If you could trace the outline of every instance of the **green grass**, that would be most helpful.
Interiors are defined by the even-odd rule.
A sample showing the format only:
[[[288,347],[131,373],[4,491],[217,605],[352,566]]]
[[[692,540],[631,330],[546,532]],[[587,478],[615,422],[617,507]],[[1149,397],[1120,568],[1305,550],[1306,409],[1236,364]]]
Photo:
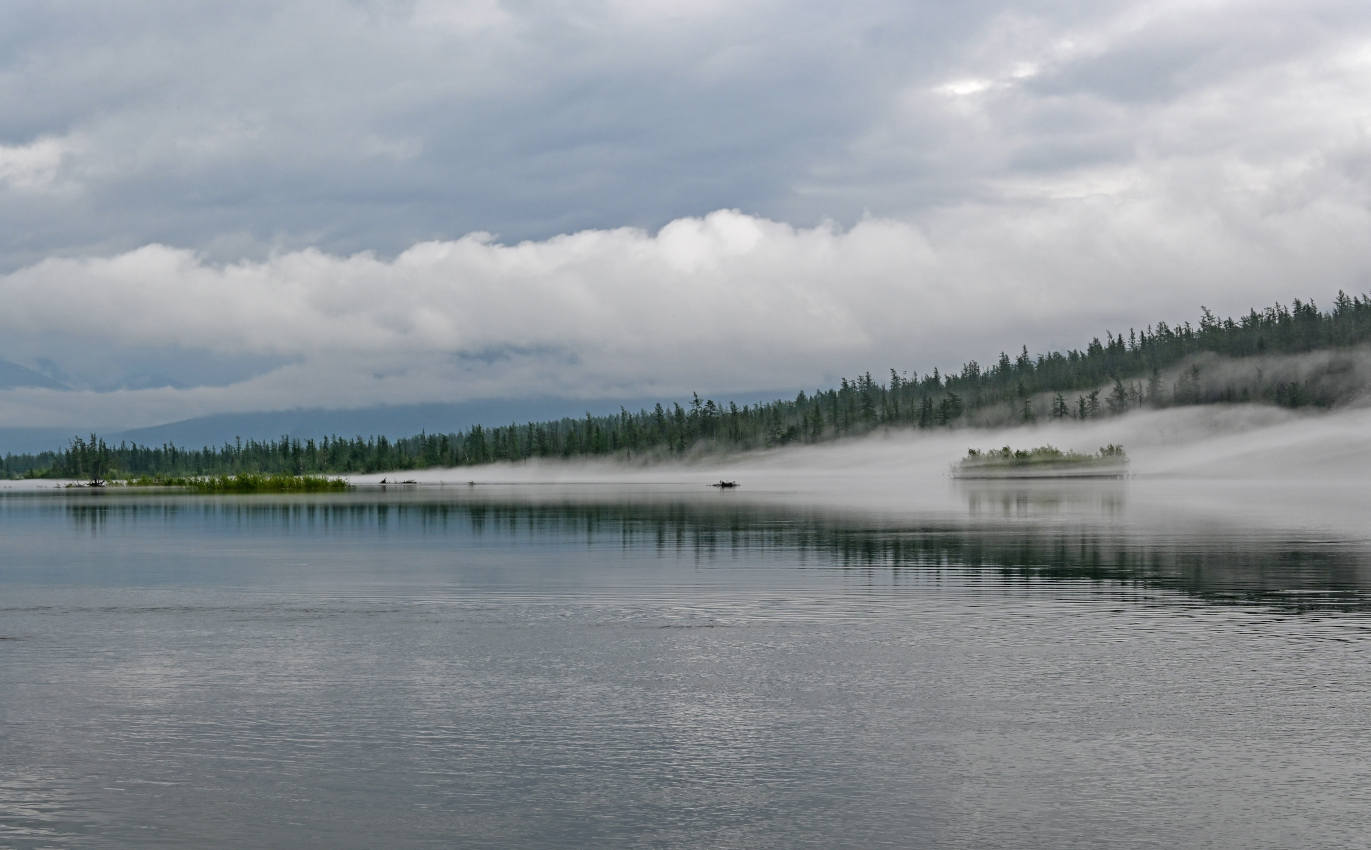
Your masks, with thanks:
[[[202,493],[239,493],[342,492],[353,488],[345,479],[311,475],[241,473],[234,475],[222,475],[202,477],[145,476],[125,482],[126,486],[137,487],[179,487]]]

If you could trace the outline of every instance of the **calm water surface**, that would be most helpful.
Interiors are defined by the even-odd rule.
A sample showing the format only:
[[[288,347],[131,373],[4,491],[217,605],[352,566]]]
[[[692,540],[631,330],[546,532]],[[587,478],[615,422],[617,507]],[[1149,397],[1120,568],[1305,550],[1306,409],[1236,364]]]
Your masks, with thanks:
[[[701,488],[427,488],[302,497],[211,497],[129,492],[0,492],[0,847],[1018,847],[1357,847],[1371,834],[1371,559],[1366,542],[1321,533],[1141,519],[1124,483],[1062,487],[961,489],[943,512],[838,511]]]

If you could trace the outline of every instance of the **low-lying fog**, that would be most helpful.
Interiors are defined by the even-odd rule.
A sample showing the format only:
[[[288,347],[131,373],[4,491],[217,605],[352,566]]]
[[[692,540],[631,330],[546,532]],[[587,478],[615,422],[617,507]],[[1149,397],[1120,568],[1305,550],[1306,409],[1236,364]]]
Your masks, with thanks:
[[[707,484],[724,479],[738,482],[739,488],[719,496],[883,513],[961,516],[995,511],[1045,519],[1075,510],[1098,514],[1103,503],[1118,522],[1194,532],[1209,524],[1259,533],[1296,533],[1371,541],[1371,408],[1306,414],[1258,405],[1175,407],[1088,422],[1059,422],[1004,429],[971,429],[931,432],[897,430],[852,440],[771,450],[730,457],[703,456],[690,461],[646,465],[620,462],[536,462],[353,476],[358,485],[398,479],[466,485],[589,484],[703,490]],[[949,469],[970,448],[1029,448],[1045,444],[1090,452],[1109,442],[1126,446],[1132,476],[1125,481],[969,482],[950,480]]]
[[[1179,407],[1081,423],[1067,421],[1012,428],[935,431],[895,430],[855,439],[727,456],[702,455],[689,460],[650,464],[612,461],[549,461],[355,475],[348,478],[359,485],[403,481],[459,486],[464,493],[534,499],[713,498],[772,503],[897,520],[902,518],[1107,524],[1142,533],[1192,538],[1208,535],[1295,535],[1308,539],[1371,544],[1371,407],[1312,414],[1257,405]],[[960,482],[949,477],[949,468],[971,448],[1030,448],[1046,444],[1089,453],[1110,442],[1124,445],[1130,458],[1130,477],[1122,480]],[[51,489],[61,481],[4,481],[0,490]],[[721,480],[737,481],[739,488],[720,492],[706,486]]]

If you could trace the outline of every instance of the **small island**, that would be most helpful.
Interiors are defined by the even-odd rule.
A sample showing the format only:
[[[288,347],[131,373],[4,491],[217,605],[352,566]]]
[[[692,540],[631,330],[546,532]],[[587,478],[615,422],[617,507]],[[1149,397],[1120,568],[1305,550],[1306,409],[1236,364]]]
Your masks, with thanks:
[[[997,450],[969,449],[967,454],[952,470],[953,477],[963,479],[1084,478],[1120,478],[1127,474],[1128,459],[1122,445],[1108,444],[1092,454],[1060,449],[1048,445],[1026,450],[1014,450],[1007,446]]]

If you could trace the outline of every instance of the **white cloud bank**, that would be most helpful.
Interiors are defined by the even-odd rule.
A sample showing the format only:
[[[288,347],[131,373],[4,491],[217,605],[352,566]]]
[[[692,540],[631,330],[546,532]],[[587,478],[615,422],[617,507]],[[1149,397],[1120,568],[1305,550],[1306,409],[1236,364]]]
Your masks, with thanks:
[[[1161,186],[1131,201],[1107,196],[1016,207],[961,207],[918,221],[867,219],[850,228],[800,228],[734,211],[676,220],[654,234],[635,229],[595,230],[509,246],[478,233],[453,241],[420,243],[390,260],[364,253],[340,258],[313,250],[284,253],[262,262],[211,265],[191,251],[154,245],[106,258],[50,259],[0,277],[0,331],[35,355],[56,356],[82,348],[117,359],[124,350],[205,352],[224,357],[273,355],[287,365],[229,386],[86,393],[16,390],[4,393],[4,424],[148,423],[218,411],[550,395],[575,398],[741,392],[778,387],[812,387],[863,371],[959,366],[966,358],[988,359],[1001,349],[1083,346],[1091,336],[1156,321],[1193,320],[1201,303],[1226,313],[1300,296],[1327,300],[1340,288],[1358,292],[1371,275],[1371,246],[1354,236],[1371,228],[1371,211],[1332,194],[1286,209],[1257,204],[1203,206],[1168,202],[1176,190]]]

